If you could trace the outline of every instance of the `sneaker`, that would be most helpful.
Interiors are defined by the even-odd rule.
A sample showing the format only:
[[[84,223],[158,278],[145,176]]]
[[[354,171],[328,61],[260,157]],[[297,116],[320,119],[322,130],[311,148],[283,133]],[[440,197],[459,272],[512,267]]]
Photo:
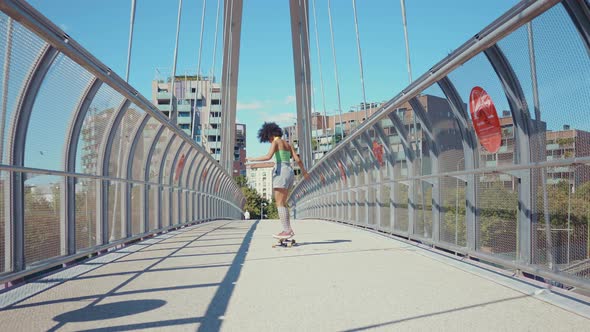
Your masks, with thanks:
[[[278,234],[274,235],[274,237],[278,238],[282,238],[286,239],[292,237],[294,235],[292,231],[290,232],[284,231]]]

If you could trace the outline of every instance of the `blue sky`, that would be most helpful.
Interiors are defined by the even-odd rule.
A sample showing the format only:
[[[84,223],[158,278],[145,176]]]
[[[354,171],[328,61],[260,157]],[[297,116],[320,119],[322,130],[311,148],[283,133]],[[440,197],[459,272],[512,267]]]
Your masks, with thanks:
[[[288,0],[245,0],[242,33],[238,96],[238,121],[248,125],[247,148],[249,157],[265,154],[269,146],[258,144],[255,134],[262,122],[272,120],[284,124],[295,123],[294,82]],[[480,1],[475,5],[473,1],[406,0],[413,77],[417,78],[448,54],[518,2],[514,0]],[[131,0],[31,0],[30,3],[121,76],[125,75]],[[384,101],[394,96],[408,84],[400,1],[358,0],[357,5],[360,35],[363,58],[367,101]],[[156,77],[156,67],[170,72],[172,64],[178,1],[138,0],[130,79],[130,83],[148,98],[151,94],[151,81]],[[332,0],[336,52],[340,81],[343,112],[362,101],[352,5],[350,0]],[[184,0],[180,37],[177,74],[196,72],[202,0]],[[328,113],[336,113],[337,103],[327,10],[327,0],[316,0],[322,67]],[[217,0],[207,0],[207,6],[201,72],[207,74],[211,71]],[[311,58],[315,110],[323,112],[321,99],[313,17],[310,10]],[[221,66],[221,37],[220,33],[215,72],[220,78]]]

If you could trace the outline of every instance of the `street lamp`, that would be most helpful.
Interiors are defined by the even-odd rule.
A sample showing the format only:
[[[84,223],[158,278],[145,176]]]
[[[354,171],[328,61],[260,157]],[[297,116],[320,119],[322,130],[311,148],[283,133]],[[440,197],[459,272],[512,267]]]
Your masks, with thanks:
[[[263,207],[268,205],[264,202],[261,202],[260,213],[260,219],[264,219],[263,211]]]

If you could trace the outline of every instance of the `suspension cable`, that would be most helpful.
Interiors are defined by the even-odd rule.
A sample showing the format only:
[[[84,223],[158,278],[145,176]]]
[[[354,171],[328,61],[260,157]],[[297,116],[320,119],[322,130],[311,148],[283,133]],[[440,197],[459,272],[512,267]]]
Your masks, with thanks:
[[[130,21],[130,25],[128,47],[127,64],[126,71],[125,80],[127,83],[129,82],[130,64],[132,48],[133,33],[134,29],[134,24],[136,9],[136,0],[132,0],[131,6]]]
[[[178,14],[177,21],[176,37],[174,53],[173,58],[173,65],[171,78],[170,93],[170,103],[169,120],[172,119],[172,114],[176,108],[176,104],[174,104],[174,96],[175,92],[174,90],[176,69],[177,59],[178,44],[180,28],[181,18],[182,4],[182,0],[179,0]]]
[[[406,12],[405,7],[405,0],[400,0],[401,4],[402,16],[402,20],[404,31],[405,41],[406,51],[407,65],[409,80],[410,85],[412,82],[412,77],[411,66],[410,57],[409,44],[407,28]]]
[[[199,88],[202,84],[200,75],[201,71],[201,61],[203,38],[204,30],[204,26],[206,7],[206,0],[203,0],[200,35],[198,57],[197,64],[196,83],[193,116],[191,138],[194,139],[195,131],[196,117],[198,109],[198,105],[197,101],[199,96]]]
[[[210,76],[214,77],[215,75],[216,55],[218,39],[218,34],[220,10],[220,0],[217,0],[217,10],[216,15],[215,32],[214,39],[213,58],[212,63],[211,74]]]
[[[323,120],[323,127],[324,131],[327,131],[326,119],[327,119],[326,105],[325,96],[323,76],[322,72],[321,59],[321,54],[320,50],[319,37],[317,25],[317,18],[316,13],[315,0],[312,0],[312,5],[314,20],[314,24],[315,36],[318,64],[320,83],[321,92],[322,96],[323,111],[324,115]],[[334,132],[335,135],[335,129]],[[334,139],[335,142],[335,136]]]
[[[364,76],[363,64],[362,57],[359,32],[357,14],[356,4],[356,0],[352,0],[354,16],[355,28],[356,33],[357,49],[359,63],[360,71],[360,78],[362,87],[363,105],[365,109],[365,121],[369,118],[365,91]]]
[[[331,37],[332,52],[334,65],[335,81],[336,81],[337,93],[338,105],[340,124],[342,127],[342,138],[344,138],[344,126],[342,120],[342,114],[341,101],[339,81],[338,75],[338,71],[336,57],[336,53],[334,41],[334,34],[332,21],[331,8],[331,2],[332,1],[328,0],[328,10],[329,22]],[[335,128],[336,131],[336,125]]]

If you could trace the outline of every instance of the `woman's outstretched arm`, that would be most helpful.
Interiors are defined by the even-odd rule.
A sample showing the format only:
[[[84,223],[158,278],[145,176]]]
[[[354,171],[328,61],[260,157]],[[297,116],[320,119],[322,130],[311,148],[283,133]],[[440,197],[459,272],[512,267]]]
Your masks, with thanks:
[[[265,161],[270,160],[273,156],[277,149],[277,145],[276,141],[272,142],[272,143],[268,153],[266,155],[259,157],[246,158],[246,162],[255,161]]]

